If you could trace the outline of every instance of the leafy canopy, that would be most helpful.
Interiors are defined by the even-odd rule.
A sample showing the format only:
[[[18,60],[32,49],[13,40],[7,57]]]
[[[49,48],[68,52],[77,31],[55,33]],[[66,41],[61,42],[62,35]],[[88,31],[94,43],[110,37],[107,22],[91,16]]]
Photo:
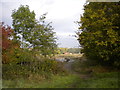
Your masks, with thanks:
[[[82,51],[89,59],[98,61],[100,63],[106,65],[116,65],[116,66],[120,65],[120,30],[120,2],[113,3],[113,2],[104,3],[100,2],[90,2],[90,3],[85,5],[84,8],[84,13],[82,17],[81,15],[81,20],[82,21],[78,22],[80,26],[77,34],[79,38],[78,37],[79,42],[83,49]]]
[[[39,21],[35,19],[35,15],[34,11],[31,12],[29,8],[29,6],[25,6],[21,5],[18,9],[19,10],[14,10],[12,14],[13,21],[13,25],[15,34],[15,39],[20,40],[22,39],[22,48],[23,46],[23,42],[25,45],[28,41],[28,46],[33,48],[33,50],[37,50],[41,52],[40,53],[46,56],[47,55],[55,54],[55,50],[57,46],[56,41],[55,32],[52,31],[54,30],[53,27],[52,28],[51,23],[47,23],[45,22],[46,16],[46,14],[41,15],[40,19]]]
[[[21,5],[18,9],[19,10],[13,10],[12,15],[11,15],[13,20],[13,24],[12,24],[14,28],[15,37],[13,38],[18,39],[22,39],[22,41],[25,40],[23,41],[28,41],[29,37],[30,39],[31,30],[33,29],[36,22],[35,19],[35,15],[34,11],[31,12],[29,8],[30,7],[26,5],[26,6]]]

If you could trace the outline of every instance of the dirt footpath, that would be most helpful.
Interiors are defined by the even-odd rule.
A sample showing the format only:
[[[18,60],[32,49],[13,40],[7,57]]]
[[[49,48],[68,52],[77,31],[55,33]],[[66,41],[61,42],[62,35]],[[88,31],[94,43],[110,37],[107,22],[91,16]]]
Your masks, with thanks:
[[[72,62],[65,62],[64,64],[64,68],[69,72],[72,74],[75,74],[80,76],[80,78],[85,79],[91,78],[90,77],[90,75],[88,74],[83,74],[76,72],[72,69],[72,64],[75,64]]]

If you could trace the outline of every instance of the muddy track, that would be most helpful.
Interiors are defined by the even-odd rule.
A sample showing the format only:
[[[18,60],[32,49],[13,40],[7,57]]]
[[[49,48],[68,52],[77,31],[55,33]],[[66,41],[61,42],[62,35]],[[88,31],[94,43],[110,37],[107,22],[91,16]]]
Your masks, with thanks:
[[[64,64],[64,68],[68,71],[72,73],[76,73],[72,70],[72,66],[73,62],[67,62]]]
[[[72,62],[68,62],[64,63],[64,68],[69,72],[72,74],[79,75],[81,77],[79,78],[86,79],[87,79],[91,77],[89,74],[83,74],[76,72],[72,69],[72,64],[75,64]]]

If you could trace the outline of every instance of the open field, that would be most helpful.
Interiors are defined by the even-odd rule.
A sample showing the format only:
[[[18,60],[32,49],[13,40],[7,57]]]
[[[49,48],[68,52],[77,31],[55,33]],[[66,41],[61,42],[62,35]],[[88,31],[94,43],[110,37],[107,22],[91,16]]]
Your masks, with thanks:
[[[82,54],[59,54],[54,57],[56,58],[67,58],[74,59],[78,59],[84,55]]]

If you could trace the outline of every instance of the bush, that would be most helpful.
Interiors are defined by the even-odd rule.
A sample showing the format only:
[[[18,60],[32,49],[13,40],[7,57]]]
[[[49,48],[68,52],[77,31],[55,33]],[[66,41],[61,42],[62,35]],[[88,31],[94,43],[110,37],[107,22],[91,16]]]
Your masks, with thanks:
[[[42,58],[42,59],[41,61],[39,57],[39,60],[34,54],[34,52],[28,50],[24,50],[19,48],[17,49],[12,49],[14,50],[13,53],[8,57],[12,59],[12,60],[4,64],[3,65],[3,79],[13,79],[22,77],[24,78],[28,78],[32,76],[30,75],[38,74],[42,76],[47,78],[50,77],[50,74],[57,74],[63,72],[64,72],[64,71],[57,61],[48,59],[46,58]]]

